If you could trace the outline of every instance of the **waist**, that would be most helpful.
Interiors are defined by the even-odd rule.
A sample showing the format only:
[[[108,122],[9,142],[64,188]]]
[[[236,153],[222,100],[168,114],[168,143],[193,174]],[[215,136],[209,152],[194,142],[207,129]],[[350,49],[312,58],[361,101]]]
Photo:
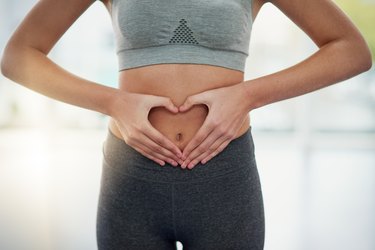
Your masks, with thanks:
[[[177,168],[167,164],[162,168],[156,163],[145,157],[111,133],[111,131],[107,132],[107,137],[103,146],[103,151],[105,167],[103,171],[116,171],[118,175],[130,175],[136,178],[148,181],[161,182],[206,182],[213,179],[232,176],[245,176],[250,172],[256,171],[256,165],[254,153],[254,144],[250,126],[249,129],[242,135],[231,141],[223,151],[210,161],[205,164],[199,164],[189,171],[182,170],[181,168]]]
[[[188,96],[203,92],[207,90],[236,84],[243,81],[243,73],[239,71],[208,65],[176,64],[160,64],[144,67],[136,68],[119,72],[119,89],[130,92],[162,96],[169,97],[176,106],[182,105]],[[163,107],[156,107],[151,110],[148,117],[151,124],[159,131],[175,144],[182,150],[194,136],[203,123],[208,113],[208,108],[203,104],[196,105],[186,112],[174,114],[170,112]],[[113,119],[110,119],[109,128],[114,135],[122,140],[122,135]],[[248,117],[238,132],[236,138],[244,134],[250,126],[249,113]]]

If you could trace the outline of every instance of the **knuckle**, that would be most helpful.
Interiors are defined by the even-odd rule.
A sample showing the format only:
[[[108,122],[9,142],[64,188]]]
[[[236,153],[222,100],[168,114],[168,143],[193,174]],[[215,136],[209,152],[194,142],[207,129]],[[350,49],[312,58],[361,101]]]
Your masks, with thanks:
[[[131,138],[133,141],[136,137],[137,139],[138,131],[138,130],[134,128],[135,129],[130,130],[128,133],[128,138]]]
[[[171,157],[171,154],[169,154],[169,151],[164,148],[165,147],[159,146],[158,149],[159,151],[158,152],[164,156],[169,157]]]
[[[211,122],[211,127],[214,128],[218,127],[220,123],[217,119],[212,119]]]
[[[145,153],[150,155],[153,156],[153,151],[151,150],[147,147],[146,146],[144,150],[145,152]]]
[[[166,141],[164,138],[158,138],[158,144],[161,145],[168,145],[167,139]]]
[[[157,159],[164,160],[164,158],[159,154],[152,150],[151,149],[149,154],[153,156],[153,157]]]
[[[162,144],[161,143],[160,137],[159,139],[158,137],[154,139],[154,142],[158,145]]]
[[[202,139],[204,139],[202,135],[198,135],[196,138],[194,143],[197,143],[198,144],[204,140]]]
[[[220,126],[218,127],[217,128],[218,134],[221,136],[226,136],[227,132],[228,133],[226,129]]]
[[[129,130],[134,132],[132,133],[137,133],[141,131],[141,127],[142,129],[144,125],[143,124],[139,125],[132,124],[134,125],[131,126],[131,130]]]
[[[201,154],[207,151],[207,147],[201,146],[203,147],[198,147],[197,150],[198,153]]]
[[[155,145],[151,148],[156,152],[161,153],[162,151],[162,147],[159,145]]]
[[[232,132],[231,134],[229,131],[226,131],[223,135],[226,140],[229,140],[233,138]]]
[[[158,137],[157,138],[156,136],[155,141],[158,145],[160,145],[164,144],[164,140],[162,138]]]
[[[159,153],[167,157],[173,157],[173,155],[170,151],[163,147],[161,145],[159,149],[160,150]]]

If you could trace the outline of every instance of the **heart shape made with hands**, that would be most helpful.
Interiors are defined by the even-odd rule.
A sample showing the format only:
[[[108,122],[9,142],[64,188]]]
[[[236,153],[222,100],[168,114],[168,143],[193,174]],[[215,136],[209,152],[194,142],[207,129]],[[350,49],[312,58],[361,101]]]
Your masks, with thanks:
[[[169,109],[163,106],[153,107],[150,111],[148,115],[148,120],[152,123],[153,127],[155,122],[155,127],[158,127],[157,124],[160,124],[161,118],[158,116],[162,114],[167,115],[167,114],[172,117],[181,116],[187,116],[181,120],[185,120],[184,124],[186,124],[186,122],[190,122],[194,120],[198,121],[199,119],[200,121],[200,125],[202,125],[208,114],[209,109],[207,105],[198,103],[193,105],[185,106],[183,104],[179,106],[174,106],[177,108],[175,113],[173,112]],[[164,116],[163,119],[165,118]]]
[[[169,124],[172,126],[178,126],[177,122],[182,122],[180,127],[184,127],[184,122],[189,122],[189,128],[184,130],[186,135],[178,144],[183,153],[182,158],[184,161],[181,168],[188,167],[193,168],[199,162],[205,163],[222,151],[230,142],[234,136],[241,128],[249,112],[248,107],[248,103],[241,101],[246,99],[247,95],[245,89],[245,84],[239,84],[220,88],[212,89],[188,96],[182,104],[178,107],[170,101],[164,102],[163,106],[176,115],[188,111],[192,111],[180,120],[175,120],[177,124]],[[195,105],[203,106],[208,109],[203,116],[201,107],[199,108]],[[193,112],[192,107],[197,107],[196,112]],[[230,92],[230,98],[227,96]],[[176,138],[172,138],[174,142]]]
[[[195,135],[203,124],[205,119],[208,114],[208,107],[203,103],[189,103],[186,101],[178,106],[173,104],[170,107],[160,106],[152,108],[154,112],[151,111],[149,114],[149,120],[156,129],[160,132],[165,135],[169,132],[167,128],[171,126],[166,126],[160,127],[161,121],[159,114],[161,113],[155,111],[159,111],[166,114],[181,115],[185,114],[190,111],[194,112],[181,119],[181,126],[187,122],[194,120],[196,121],[191,123],[192,126],[188,130],[186,134],[177,134],[170,137],[169,138],[182,152],[184,149],[194,137]],[[176,124],[170,124],[173,126],[179,126]],[[193,107],[195,111],[192,111]],[[171,111],[175,109],[175,112]]]

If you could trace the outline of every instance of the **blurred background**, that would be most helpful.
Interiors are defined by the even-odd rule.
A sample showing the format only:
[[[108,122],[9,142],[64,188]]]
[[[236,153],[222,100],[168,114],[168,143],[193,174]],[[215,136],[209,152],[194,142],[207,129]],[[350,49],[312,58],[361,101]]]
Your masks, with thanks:
[[[266,214],[266,250],[375,250],[375,109],[375,71],[371,69],[365,73],[309,94],[271,104],[251,111],[251,121],[258,167],[262,182]],[[0,249],[13,250],[96,250],[95,224],[101,169],[102,147],[107,131],[107,116],[48,98],[0,76]],[[117,63],[111,19],[103,4],[97,1],[84,13],[64,35],[48,56],[57,63],[74,74],[108,86],[117,87]],[[253,26],[249,55],[246,66],[245,80],[256,78],[291,66],[315,52],[317,48],[309,38],[277,8],[268,3],[261,10]],[[338,0],[335,1],[358,27],[375,53],[375,0]],[[12,1],[0,0],[0,46],[2,51],[9,37],[37,0]]]

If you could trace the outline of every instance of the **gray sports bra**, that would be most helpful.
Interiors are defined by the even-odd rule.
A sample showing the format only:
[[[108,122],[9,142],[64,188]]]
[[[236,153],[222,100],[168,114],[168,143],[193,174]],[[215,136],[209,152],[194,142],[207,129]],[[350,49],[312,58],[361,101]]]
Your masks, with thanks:
[[[215,65],[237,70],[244,72],[249,49],[249,44],[252,27],[252,0],[112,0],[111,15],[114,32],[119,71],[152,64],[173,63],[186,63]]]

